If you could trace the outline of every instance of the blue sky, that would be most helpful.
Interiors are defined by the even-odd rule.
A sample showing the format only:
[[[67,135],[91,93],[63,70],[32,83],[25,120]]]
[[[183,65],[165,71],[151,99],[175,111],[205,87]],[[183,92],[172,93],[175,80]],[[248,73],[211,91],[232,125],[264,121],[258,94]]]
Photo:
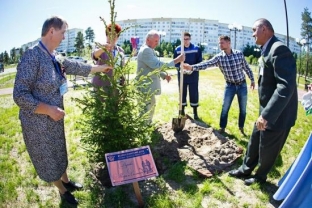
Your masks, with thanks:
[[[110,12],[109,5],[107,0],[90,0],[86,1],[78,0],[55,0],[51,1],[45,0],[0,0],[0,53],[5,51],[9,52],[13,47],[19,47],[23,44],[34,40],[40,37],[42,25],[45,19],[53,15],[59,15],[66,19],[70,28],[80,28],[85,29],[90,27],[95,31],[96,41],[100,42],[105,39],[104,26],[99,17],[101,16],[109,22],[110,18]],[[263,0],[261,1],[251,0],[159,0],[115,0],[116,6],[117,20],[121,20],[137,18],[169,17],[182,18],[197,18],[218,20],[224,23],[237,23],[242,25],[251,27],[256,19],[263,17],[268,19],[272,24],[277,33],[286,34],[286,26],[284,0]],[[289,29],[290,36],[296,38],[300,38],[301,22],[301,14],[306,6],[312,14],[312,0],[286,0],[288,13]]]

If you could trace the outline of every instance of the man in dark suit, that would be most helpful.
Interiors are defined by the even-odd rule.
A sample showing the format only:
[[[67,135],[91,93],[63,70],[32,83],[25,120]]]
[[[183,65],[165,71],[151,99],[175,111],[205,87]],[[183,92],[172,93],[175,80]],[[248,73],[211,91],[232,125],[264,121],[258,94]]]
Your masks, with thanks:
[[[259,112],[260,116],[256,121],[248,144],[247,151],[242,164],[238,169],[229,172],[230,177],[245,178],[245,185],[250,185],[254,183],[266,183],[267,175],[273,166],[287,138],[291,128],[295,123],[297,116],[298,99],[296,83],[296,62],[289,48],[286,46],[274,36],[274,30],[271,24],[268,20],[262,18],[255,21],[253,28],[253,37],[255,38],[256,44],[261,45],[262,50],[261,53],[258,86],[258,90],[260,106]],[[258,166],[255,175],[251,176],[252,171]]]

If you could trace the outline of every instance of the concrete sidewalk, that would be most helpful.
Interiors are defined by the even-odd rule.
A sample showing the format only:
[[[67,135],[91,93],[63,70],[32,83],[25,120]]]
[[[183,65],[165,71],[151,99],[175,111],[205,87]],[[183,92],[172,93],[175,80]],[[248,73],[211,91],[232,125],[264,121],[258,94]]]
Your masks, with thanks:
[[[170,70],[166,71],[172,76],[173,76],[171,81],[169,82],[171,83],[167,83],[167,81],[162,80],[161,82],[162,88],[162,92],[163,94],[175,92],[178,92],[178,83],[176,75],[177,75],[177,71],[175,70]],[[78,85],[85,85],[92,80],[92,77],[88,77],[86,81],[82,79],[79,79],[82,77],[78,77],[80,78],[76,80],[76,86]],[[0,95],[4,95],[13,94],[13,88],[3,88],[5,89],[0,89]],[[301,101],[303,96],[306,92],[306,91],[299,89],[298,90],[298,101]],[[74,87],[74,83],[69,79],[66,81],[68,82],[68,86],[69,88],[73,88]]]

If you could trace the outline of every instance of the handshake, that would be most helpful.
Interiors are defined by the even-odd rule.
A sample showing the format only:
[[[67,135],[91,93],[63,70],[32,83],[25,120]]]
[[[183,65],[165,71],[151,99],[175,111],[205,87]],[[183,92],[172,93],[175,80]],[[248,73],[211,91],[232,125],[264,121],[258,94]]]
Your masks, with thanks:
[[[187,75],[189,75],[193,73],[193,69],[192,66],[186,63],[181,63],[180,69],[181,68],[183,68],[183,73]]]

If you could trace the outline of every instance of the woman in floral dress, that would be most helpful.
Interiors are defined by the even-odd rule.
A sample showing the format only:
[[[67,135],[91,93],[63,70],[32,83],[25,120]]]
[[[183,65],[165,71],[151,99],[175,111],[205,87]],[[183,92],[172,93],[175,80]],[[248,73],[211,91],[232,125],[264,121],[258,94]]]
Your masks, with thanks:
[[[52,182],[59,190],[61,197],[71,204],[78,204],[78,202],[68,190],[82,188],[82,185],[69,180],[66,171],[68,164],[64,126],[64,113],[63,96],[67,91],[67,87],[66,74],[70,74],[86,76],[91,72],[105,72],[112,69],[106,65],[100,66],[94,66],[61,58],[57,60],[55,57],[56,52],[54,51],[65,37],[64,35],[68,26],[66,21],[58,17],[54,16],[44,22],[41,35],[41,41],[36,45],[26,51],[17,67],[17,71],[14,88],[13,97],[16,104],[20,107],[19,116],[21,123],[24,141],[32,162],[40,178],[47,182]]]

